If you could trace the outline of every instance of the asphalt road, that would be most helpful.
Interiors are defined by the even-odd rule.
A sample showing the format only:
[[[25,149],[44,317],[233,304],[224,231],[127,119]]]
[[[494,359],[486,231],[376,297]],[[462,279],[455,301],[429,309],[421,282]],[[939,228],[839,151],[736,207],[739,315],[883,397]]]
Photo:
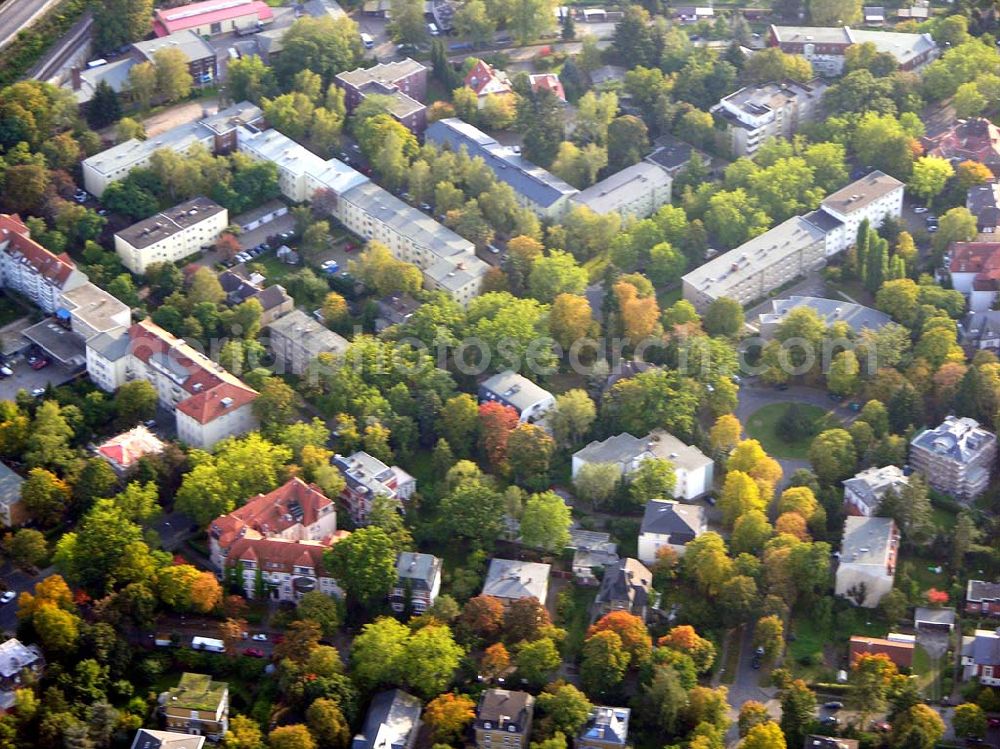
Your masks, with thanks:
[[[12,41],[18,32],[27,28],[49,9],[57,4],[58,0],[7,0],[0,7],[0,49]]]
[[[0,576],[7,590],[11,590],[19,594],[33,589],[34,585],[54,572],[54,567],[49,567],[32,575],[12,567],[8,562],[0,570]],[[14,633],[17,626],[17,599],[11,602],[0,606],[0,633]]]

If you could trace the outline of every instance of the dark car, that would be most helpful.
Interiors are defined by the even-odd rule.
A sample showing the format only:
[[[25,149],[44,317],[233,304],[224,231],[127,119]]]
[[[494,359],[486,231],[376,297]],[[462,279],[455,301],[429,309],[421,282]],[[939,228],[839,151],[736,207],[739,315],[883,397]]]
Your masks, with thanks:
[[[991,728],[995,728],[1000,727],[1000,718],[994,717],[989,717],[988,720],[988,726]]]
[[[762,661],[761,656],[755,654],[751,661],[751,665],[752,669],[757,670],[761,669]]]
[[[839,718],[833,715],[829,715],[825,717],[820,721],[820,725],[827,727],[834,727],[839,726],[840,722]]]
[[[838,701],[831,701],[823,704],[823,707],[828,710],[834,711],[842,709],[844,706],[842,702]]]
[[[775,390],[776,389],[780,391],[786,391],[789,389],[789,385],[786,383],[780,383],[775,386]]]

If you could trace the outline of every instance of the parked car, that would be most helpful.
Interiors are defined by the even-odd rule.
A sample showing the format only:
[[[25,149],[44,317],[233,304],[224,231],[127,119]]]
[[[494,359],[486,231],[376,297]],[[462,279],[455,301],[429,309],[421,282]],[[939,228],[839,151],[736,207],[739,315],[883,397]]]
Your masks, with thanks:
[[[4,365],[0,365],[0,376],[5,377],[3,378],[9,377],[13,375],[13,371],[9,367]]]
[[[43,358],[39,358],[30,364],[31,368],[35,370],[40,370],[45,368],[50,364],[49,360]]]
[[[914,213],[918,214],[922,214],[928,212],[928,208],[921,206],[919,206],[914,208]]]
[[[13,591],[9,590],[0,595],[0,604],[5,604],[9,603],[15,599],[17,594]]]
[[[830,701],[823,704],[823,707],[828,710],[835,711],[842,709],[844,706],[842,702],[838,701]]]
[[[252,647],[244,649],[243,655],[256,658],[263,658],[267,656],[264,651],[259,648]]]
[[[251,636],[253,641],[265,642],[269,639],[265,633],[258,633]]]
[[[37,398],[42,396],[46,393],[44,388],[34,388],[31,392],[32,396]]]
[[[839,717],[832,715],[828,715],[823,718],[820,722],[821,725],[825,727],[835,727],[839,726],[840,722]]]
[[[329,275],[333,275],[338,272],[340,268],[339,263],[335,260],[329,260],[322,263],[321,268],[325,273]]]

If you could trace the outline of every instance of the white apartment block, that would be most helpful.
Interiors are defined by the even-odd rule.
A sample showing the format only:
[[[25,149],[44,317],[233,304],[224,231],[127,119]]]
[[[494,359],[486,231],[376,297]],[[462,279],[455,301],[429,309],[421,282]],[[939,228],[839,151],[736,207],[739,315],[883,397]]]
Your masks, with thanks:
[[[88,277],[78,270],[72,260],[65,254],[57,256],[30,238],[30,231],[17,215],[0,214],[0,285],[17,292],[26,297],[48,314],[53,314],[60,306],[60,294],[88,284]]]
[[[982,427],[976,420],[965,417],[948,416],[937,428],[926,430],[912,439],[910,447],[910,464],[924,475],[931,486],[960,500],[968,503],[987,488],[997,454],[997,437]]]
[[[572,204],[586,206],[598,214],[618,213],[623,220],[632,217],[642,219],[648,217],[671,200],[672,180],[667,171],[649,162],[641,162],[625,168],[575,195],[570,199]]]
[[[472,244],[419,210],[409,205],[337,159],[323,160],[289,138],[274,130],[261,131],[252,127],[242,127],[238,134],[239,150],[254,159],[273,162],[278,166],[280,188],[285,197],[296,202],[309,201],[319,189],[330,190],[337,198],[333,216],[352,232],[363,238],[383,243],[396,258],[417,266],[423,273],[425,287],[431,290],[444,290],[463,306],[480,293],[483,276],[490,267],[477,257]]]
[[[149,320],[144,320],[129,327],[127,334],[117,337],[102,333],[88,340],[86,349],[87,371],[93,381],[106,392],[113,392],[127,382],[137,379],[149,381],[157,391],[161,406],[175,414],[178,438],[192,446],[207,449],[222,439],[255,430],[260,426],[251,406],[258,394],[243,382],[184,341],[175,337]]]
[[[135,224],[115,234],[115,250],[125,266],[136,275],[144,275],[149,265],[156,262],[175,262],[210,248],[229,224],[228,210],[205,197],[196,197]]]
[[[866,608],[876,608],[884,596],[892,590],[899,546],[899,532],[892,518],[850,516],[846,518],[838,566],[835,575],[835,595],[846,598],[854,604]]]
[[[725,122],[730,138],[730,147],[734,157],[749,156],[755,153],[764,140],[774,137],[791,138],[803,123],[813,120],[822,107],[822,97],[829,85],[818,78],[806,83],[790,80],[776,81],[744,87],[719,101],[710,111]]]
[[[259,108],[247,102],[241,102],[210,116],[178,126],[146,140],[131,139],[85,159],[81,163],[84,186],[87,191],[99,198],[110,184],[125,178],[134,169],[148,166],[155,152],[164,148],[183,155],[199,144],[211,152],[226,152],[234,146],[235,128],[244,123],[260,122],[263,116]]]
[[[897,218],[901,215],[905,187],[902,182],[879,171],[874,171],[866,176],[829,195],[816,210],[804,216],[797,216],[694,269],[682,278],[684,297],[702,311],[717,298],[729,297],[745,305],[763,298],[772,291],[810,271],[822,268],[829,257],[846,249],[854,243],[861,223],[867,219],[873,228],[879,228],[888,216]]]

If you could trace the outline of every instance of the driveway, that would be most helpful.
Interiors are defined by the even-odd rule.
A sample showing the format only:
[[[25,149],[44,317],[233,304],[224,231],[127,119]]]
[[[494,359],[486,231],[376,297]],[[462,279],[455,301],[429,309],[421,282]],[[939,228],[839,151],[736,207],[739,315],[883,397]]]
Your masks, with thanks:
[[[726,746],[733,746],[738,739],[738,729],[737,718],[743,704],[751,700],[757,701],[765,705],[769,714],[776,720],[780,717],[781,712],[776,688],[760,686],[762,671],[752,668],[752,662],[754,653],[753,640],[753,626],[745,626],[743,631],[738,669],[733,683],[728,686],[729,717],[732,722],[726,737]]]
[[[0,380],[0,400],[14,400],[19,390],[23,389],[29,392],[37,388],[45,388],[50,383],[54,388],[74,378],[75,374],[57,364],[53,363],[41,370],[33,370],[21,355],[8,359],[8,365],[14,372],[13,376]]]

